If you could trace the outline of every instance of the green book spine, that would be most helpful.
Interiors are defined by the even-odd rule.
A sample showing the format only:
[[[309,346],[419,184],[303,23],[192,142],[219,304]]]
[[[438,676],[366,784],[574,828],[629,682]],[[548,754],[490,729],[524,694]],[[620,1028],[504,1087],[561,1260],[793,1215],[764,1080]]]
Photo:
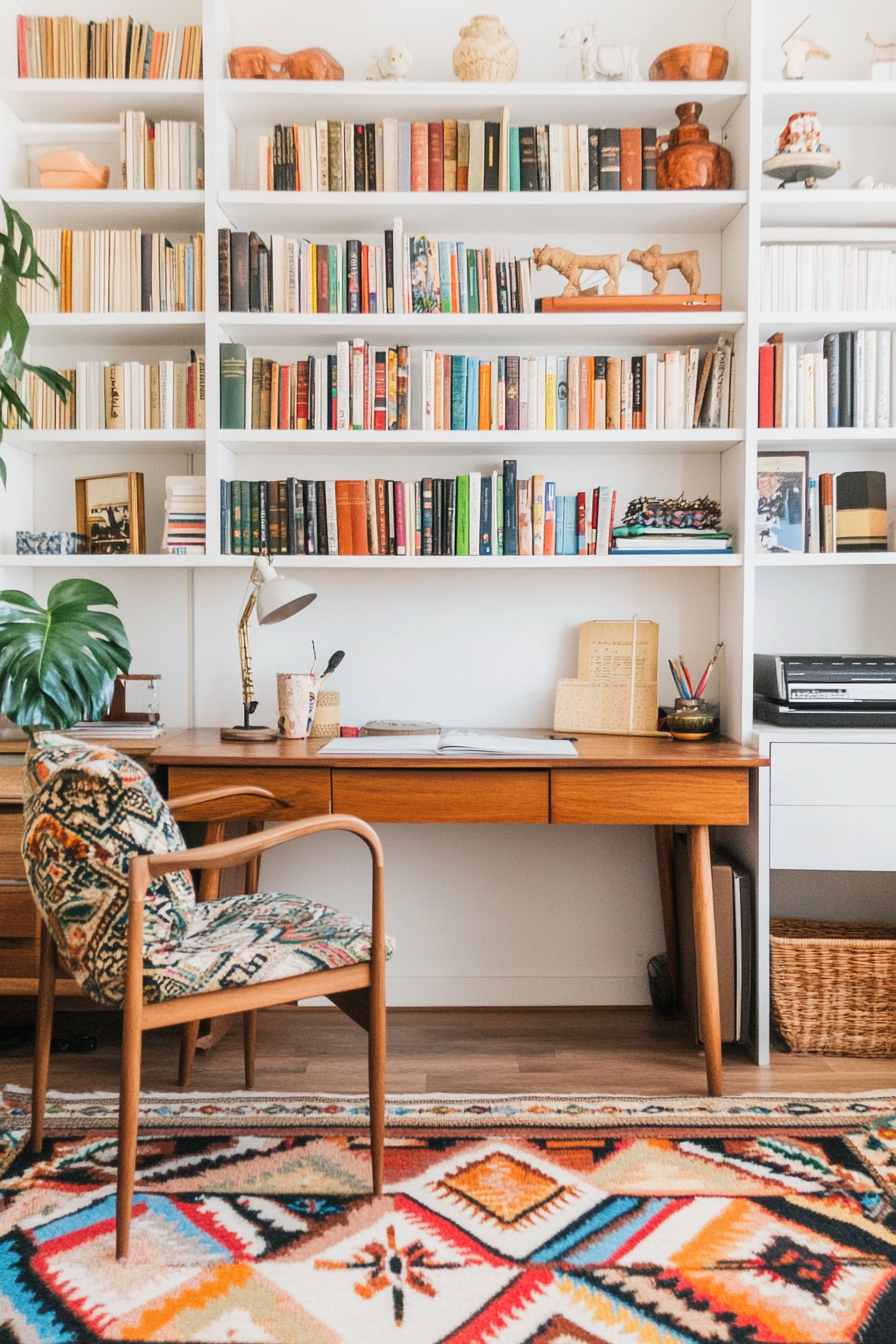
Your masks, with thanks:
[[[519,128],[512,125],[509,129],[509,182],[510,190],[516,192],[521,191],[520,180],[520,163]]]
[[[335,313],[340,311],[338,289],[337,262],[337,249],[335,245],[328,245],[329,313]]]
[[[466,407],[467,391],[466,387],[467,369],[467,360],[465,355],[456,355],[452,357],[451,388],[451,430],[463,430],[466,426]]]
[[[250,554],[260,554],[261,548],[260,492],[258,480],[250,483]]]
[[[468,474],[457,478],[456,523],[456,555],[469,555],[469,511],[470,479]]]
[[[246,347],[241,344],[222,344],[220,348],[220,421],[222,429],[245,429],[246,413]]]
[[[475,250],[468,249],[467,254],[468,282],[467,286],[468,304],[468,312],[478,314],[480,310],[479,305],[478,271],[477,266],[477,254]]]
[[[237,555],[242,554],[241,527],[241,482],[233,481],[231,485],[231,516],[230,553]]]
[[[248,555],[252,553],[251,540],[251,514],[250,481],[240,481],[240,504],[241,508],[240,549],[241,554]]]
[[[500,556],[504,554],[504,542],[503,519],[504,515],[503,494],[503,473],[498,473],[496,483],[496,490],[497,498],[496,507],[497,529],[497,538],[492,540],[495,547],[495,553]]]

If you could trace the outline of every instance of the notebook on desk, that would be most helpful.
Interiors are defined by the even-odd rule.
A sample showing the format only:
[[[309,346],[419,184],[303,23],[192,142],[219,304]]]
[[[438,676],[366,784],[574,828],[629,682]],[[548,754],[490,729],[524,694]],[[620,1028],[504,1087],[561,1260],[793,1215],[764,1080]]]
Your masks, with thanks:
[[[524,738],[457,730],[440,734],[409,736],[376,736],[356,738],[333,738],[321,748],[319,755],[348,756],[429,756],[462,758],[479,756],[488,757],[535,757],[560,758],[577,756],[577,749],[571,741],[546,738]]]

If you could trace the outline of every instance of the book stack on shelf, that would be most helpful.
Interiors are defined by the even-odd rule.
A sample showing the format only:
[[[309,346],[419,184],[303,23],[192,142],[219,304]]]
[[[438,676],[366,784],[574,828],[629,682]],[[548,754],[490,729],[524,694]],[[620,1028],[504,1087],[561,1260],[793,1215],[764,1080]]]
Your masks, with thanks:
[[[592,490],[590,511],[586,491],[560,496],[555,483],[541,474],[518,480],[516,460],[505,460],[503,470],[405,482],[382,479],[311,481],[292,477],[277,481],[221,481],[221,544],[223,554],[284,554],[378,556],[607,556],[610,552],[617,492],[606,486]]]
[[[81,21],[71,16],[42,17],[17,15],[18,73],[20,78],[97,79],[174,79],[197,80],[202,78],[202,28],[195,25],[176,28],[171,32],[155,31],[149,24],[136,22],[130,18],[111,18],[102,22]]]
[[[382,122],[360,123],[320,120],[308,125],[276,125],[271,136],[260,136],[258,144],[258,189],[264,191],[351,192],[480,192],[487,191],[575,192],[656,190],[656,127],[598,128],[582,124],[511,126],[506,106],[499,121],[445,119],[427,123],[384,118]]]
[[[165,527],[162,551],[169,554],[180,555],[204,554],[206,543],[206,506],[204,477],[184,476],[171,476],[166,478],[165,511]]]
[[[73,386],[64,404],[51,395],[45,384],[28,370],[15,384],[15,389],[32,416],[32,427],[36,430],[76,429],[85,430],[203,429],[205,425],[205,355],[191,350],[189,361],[164,360],[152,363],[105,361],[79,361],[74,369],[60,371]],[[9,429],[21,428],[19,419],[14,410],[10,414]]]
[[[759,351],[759,428],[809,429],[836,428],[880,429],[896,426],[896,346],[890,329],[868,329],[830,333],[810,343],[787,342],[782,333],[775,333]]]
[[[706,497],[693,501],[660,499],[644,497],[630,502],[620,526],[613,530],[613,549],[620,554],[664,554],[668,555],[730,553],[732,549],[732,533],[721,529],[721,514],[717,502]]]
[[[896,249],[887,246],[861,247],[856,243],[821,243],[763,244],[760,250],[761,285],[760,302],[762,311],[784,313],[893,311],[896,307]]]
[[[120,115],[121,176],[122,188],[128,190],[162,190],[167,191],[202,190],[204,186],[204,135],[202,126],[194,121],[151,120],[144,112],[124,111]]]
[[[43,278],[19,280],[18,300],[27,314],[56,313],[195,312],[204,310],[204,234],[195,234],[189,243],[169,241],[165,234],[142,232],[138,229],[113,230],[38,229],[34,231],[34,247],[60,281],[58,287],[46,283]]]

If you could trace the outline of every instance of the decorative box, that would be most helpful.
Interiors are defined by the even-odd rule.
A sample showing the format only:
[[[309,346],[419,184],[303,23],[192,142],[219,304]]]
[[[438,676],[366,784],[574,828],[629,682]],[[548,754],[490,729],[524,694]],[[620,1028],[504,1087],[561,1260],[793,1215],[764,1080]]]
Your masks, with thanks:
[[[82,550],[81,544],[84,540],[80,534],[73,532],[59,530],[50,532],[16,531],[16,553],[20,555],[77,554]]]

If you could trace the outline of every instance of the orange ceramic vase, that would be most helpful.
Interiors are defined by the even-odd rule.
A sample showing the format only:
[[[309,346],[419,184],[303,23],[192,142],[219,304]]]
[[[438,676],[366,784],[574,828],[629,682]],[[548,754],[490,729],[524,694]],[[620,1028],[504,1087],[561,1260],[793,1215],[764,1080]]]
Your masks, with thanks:
[[[663,190],[713,189],[726,190],[731,186],[732,163],[730,153],[720,145],[710,142],[708,128],[699,121],[703,105],[697,102],[688,102],[678,106],[675,111],[680,123],[667,136],[657,137],[656,189]]]

